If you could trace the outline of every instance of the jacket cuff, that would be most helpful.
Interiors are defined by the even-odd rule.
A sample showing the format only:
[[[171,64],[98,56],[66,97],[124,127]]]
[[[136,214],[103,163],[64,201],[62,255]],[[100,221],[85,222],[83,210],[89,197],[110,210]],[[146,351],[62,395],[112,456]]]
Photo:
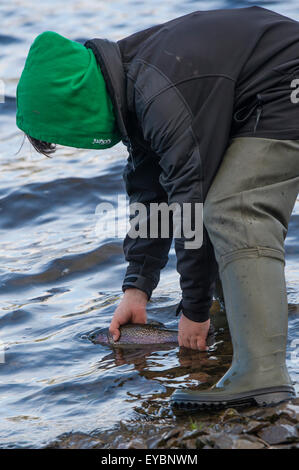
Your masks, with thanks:
[[[148,301],[151,298],[152,292],[156,287],[159,281],[160,274],[158,270],[157,273],[153,273],[153,277],[145,276],[139,273],[141,269],[140,265],[133,263],[131,263],[128,268],[123,282],[122,289],[124,293],[127,288],[136,288],[146,293],[148,297]]]
[[[122,289],[124,293],[126,289],[131,288],[136,288],[140,290],[141,290],[147,294],[149,300],[152,294],[153,288],[152,281],[140,275],[136,274],[132,274],[126,276],[123,282]]]
[[[183,313],[185,317],[186,317],[192,321],[201,323],[206,321],[210,318],[209,314],[210,308],[212,304],[212,301],[202,303],[194,304],[190,304],[187,302],[183,300],[179,303],[176,313],[177,316],[181,311]]]

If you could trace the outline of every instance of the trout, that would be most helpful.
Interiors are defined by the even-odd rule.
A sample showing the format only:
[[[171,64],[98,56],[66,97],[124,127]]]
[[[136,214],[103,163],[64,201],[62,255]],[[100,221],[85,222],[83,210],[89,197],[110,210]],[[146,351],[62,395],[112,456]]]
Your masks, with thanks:
[[[120,327],[120,338],[115,342],[108,328],[100,329],[90,333],[88,337],[92,342],[96,344],[109,345],[114,347],[131,346],[135,346],[166,345],[175,347],[178,346],[178,330],[174,329],[167,329],[162,323],[154,322],[153,323],[141,324],[127,324]],[[207,344],[211,343],[212,338],[215,331],[211,323],[211,325],[207,340]]]
[[[142,346],[147,345],[164,345],[162,344],[177,346],[178,344],[178,331],[173,329],[168,329],[161,325],[147,324],[127,324],[120,327],[120,338],[115,342],[108,328],[101,329],[94,332],[89,335],[89,338],[93,343],[98,344],[116,346],[123,346],[138,345]]]

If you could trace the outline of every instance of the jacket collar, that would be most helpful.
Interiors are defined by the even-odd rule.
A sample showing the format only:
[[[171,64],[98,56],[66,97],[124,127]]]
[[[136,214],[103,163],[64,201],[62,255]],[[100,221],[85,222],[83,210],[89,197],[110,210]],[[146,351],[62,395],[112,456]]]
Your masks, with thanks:
[[[127,117],[128,113],[126,95],[126,78],[119,47],[117,43],[106,39],[100,39],[96,38],[85,42],[84,46],[92,50],[99,64],[110,96],[113,104],[119,130],[121,134],[123,143],[129,145],[128,133],[126,127]]]

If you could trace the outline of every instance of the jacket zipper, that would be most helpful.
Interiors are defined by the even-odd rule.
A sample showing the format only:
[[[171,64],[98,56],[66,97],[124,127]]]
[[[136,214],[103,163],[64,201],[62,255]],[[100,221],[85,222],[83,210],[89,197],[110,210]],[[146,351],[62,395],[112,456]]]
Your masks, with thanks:
[[[254,128],[254,132],[255,134],[261,117],[262,116],[263,108],[263,102],[262,98],[260,94],[257,94],[257,99],[258,101],[256,111],[256,120]]]
[[[129,154],[131,157],[133,169],[134,172],[135,170],[135,164],[133,155],[133,151],[131,141],[129,141],[129,150],[128,148]]]
[[[254,112],[256,112],[256,117],[253,132],[256,133],[258,125],[262,116],[263,108],[263,100],[261,94],[257,94],[256,97],[256,101],[252,107],[248,110],[247,114],[243,117],[239,117],[242,112],[246,111],[248,108],[248,106],[245,106],[239,110],[234,114],[234,118],[235,122],[240,123],[245,123],[251,117]]]

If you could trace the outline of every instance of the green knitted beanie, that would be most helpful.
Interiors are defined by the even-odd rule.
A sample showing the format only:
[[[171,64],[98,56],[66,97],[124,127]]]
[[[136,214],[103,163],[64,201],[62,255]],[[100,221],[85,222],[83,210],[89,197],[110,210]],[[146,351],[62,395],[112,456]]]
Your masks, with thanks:
[[[121,137],[117,127],[113,106],[99,65],[92,51],[79,43],[68,39],[54,32],[47,31],[37,36],[31,47],[17,89],[17,126],[31,137],[51,143],[80,148],[95,149],[102,149],[111,147],[120,141]]]

